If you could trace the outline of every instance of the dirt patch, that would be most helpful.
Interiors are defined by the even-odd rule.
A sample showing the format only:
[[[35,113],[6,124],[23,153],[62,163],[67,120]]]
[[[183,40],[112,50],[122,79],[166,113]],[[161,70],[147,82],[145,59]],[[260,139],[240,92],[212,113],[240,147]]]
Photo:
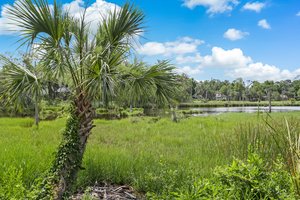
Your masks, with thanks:
[[[104,185],[106,186],[96,186],[90,187],[84,192],[79,193],[75,195],[70,199],[73,200],[80,200],[84,198],[85,197],[90,197],[90,199],[100,200],[141,200],[145,199],[142,195],[136,192],[132,187],[128,186]]]

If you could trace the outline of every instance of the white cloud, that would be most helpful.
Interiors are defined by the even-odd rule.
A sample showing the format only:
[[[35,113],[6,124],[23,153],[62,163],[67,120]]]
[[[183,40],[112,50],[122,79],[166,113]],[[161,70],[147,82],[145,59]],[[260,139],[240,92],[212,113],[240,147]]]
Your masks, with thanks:
[[[102,20],[109,12],[115,10],[113,9],[119,10],[120,8],[118,5],[104,1],[105,0],[96,0],[96,2],[87,7],[86,12],[86,21],[91,24],[90,25],[92,32],[96,30],[98,26],[97,26]],[[7,4],[2,6],[2,9],[0,19],[0,35],[9,34],[16,34],[15,30],[18,30],[18,27],[9,20],[8,17],[7,9],[10,5]],[[83,12],[85,8],[85,4],[83,0],[73,0],[73,1],[69,3],[63,4],[63,8],[64,10],[68,10],[71,16],[73,16],[78,19],[81,17]]]
[[[194,55],[190,56],[186,56],[180,55],[176,57],[176,60],[177,64],[193,63],[201,63],[203,61],[203,57],[199,54],[201,53],[197,53]]]
[[[184,1],[183,5],[191,9],[192,9],[198,6],[203,6],[209,9],[206,11],[211,14],[227,12],[225,11],[231,11],[234,7],[234,6],[238,4],[240,2],[237,0],[184,0]]]
[[[86,14],[85,18],[86,22],[90,24],[90,29],[91,27],[92,32],[96,32],[97,29],[100,22],[106,17],[108,13],[113,11],[116,9],[117,11],[121,9],[121,7],[113,3],[110,3],[103,0],[96,0],[96,2],[92,4],[88,7],[86,9]],[[73,0],[72,2],[64,4],[63,7],[64,10],[69,12],[71,16],[76,17],[74,18],[80,19],[82,16],[85,9],[85,2],[82,0]]]
[[[261,81],[270,80],[278,81],[279,80],[294,79],[299,73],[300,75],[300,69],[296,69],[296,70],[292,72],[288,70],[282,70],[279,68],[273,65],[264,64],[260,62],[256,62],[258,63],[252,63],[247,66],[248,67],[235,69],[234,70],[229,72],[228,75],[235,78],[241,77],[245,79]]]
[[[8,19],[8,8],[11,7],[10,5],[6,4],[1,7],[0,25],[0,35],[8,35],[15,34],[18,29],[19,31],[19,29],[12,21]]]
[[[267,4],[260,2],[255,2],[251,3],[250,2],[246,3],[243,7],[244,10],[248,10],[257,12],[258,14],[266,5]]]
[[[223,37],[228,39],[232,41],[239,40],[243,38],[248,35],[250,34],[247,32],[243,32],[239,30],[232,28],[231,28],[229,29],[224,33]]]
[[[183,67],[179,67],[176,70],[177,73],[184,73],[193,76],[200,74],[207,68],[213,68],[220,69],[224,70],[225,76],[233,78],[237,78],[241,77],[244,79],[262,81],[268,80],[272,80],[276,81],[278,80],[293,79],[298,75],[300,75],[300,68],[293,71],[282,69],[276,66],[259,62],[254,62],[251,57],[245,55],[241,49],[237,48],[226,50],[220,47],[213,47],[211,53],[202,57],[199,52],[198,52],[193,55],[183,56],[181,55],[176,57],[176,61],[178,65],[183,64],[187,64]]]
[[[183,37],[175,41],[162,43],[156,42],[148,42],[143,45],[137,49],[140,54],[145,55],[151,56],[156,55],[162,55],[166,56],[171,55],[182,55],[190,53],[195,53],[197,50],[198,46],[204,43],[204,41],[187,37]]]
[[[229,50],[224,50],[223,48],[217,47],[213,47],[212,49],[212,53],[213,54],[204,56],[203,59],[202,63],[200,65],[204,67],[215,67],[220,68],[218,67],[225,68],[237,68],[246,67],[250,62],[251,64],[252,60],[250,57],[244,55],[241,49],[237,48],[236,48]]]
[[[294,79],[298,75],[300,75],[300,68],[293,71],[278,68],[277,66],[261,63],[263,62],[254,62],[251,57],[244,55],[243,51],[237,48],[228,50],[225,50],[219,47],[213,47],[211,55],[207,55],[203,57],[203,61],[199,64],[202,68],[209,67],[220,68],[224,68],[226,72],[226,75],[233,78],[237,78],[241,77],[244,79],[255,80],[259,81],[272,80],[278,81],[276,80]]]
[[[143,55],[147,55],[149,56],[165,54],[166,52],[166,48],[164,44],[163,43],[153,42],[147,42],[147,43],[141,46],[138,50],[139,53]]]
[[[266,19],[263,19],[258,22],[258,26],[262,27],[264,29],[271,29],[271,27],[269,23],[268,23]]]
[[[300,16],[300,10],[296,15],[296,16]]]
[[[175,69],[175,72],[179,74],[186,74],[190,76],[195,75],[202,73],[201,68],[199,67],[195,67],[186,66],[182,67],[179,67]]]

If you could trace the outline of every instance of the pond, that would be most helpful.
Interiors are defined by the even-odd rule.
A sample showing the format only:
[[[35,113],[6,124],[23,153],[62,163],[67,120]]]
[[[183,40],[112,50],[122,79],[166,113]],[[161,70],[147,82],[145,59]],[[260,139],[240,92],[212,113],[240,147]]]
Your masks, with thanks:
[[[249,107],[210,107],[196,108],[192,108],[189,110],[198,111],[199,111],[199,114],[191,114],[194,116],[203,116],[217,114],[232,112],[236,112],[253,113],[260,111],[261,112],[268,112],[269,107],[262,107],[253,106]],[[283,112],[300,111],[300,106],[272,106],[272,112]]]

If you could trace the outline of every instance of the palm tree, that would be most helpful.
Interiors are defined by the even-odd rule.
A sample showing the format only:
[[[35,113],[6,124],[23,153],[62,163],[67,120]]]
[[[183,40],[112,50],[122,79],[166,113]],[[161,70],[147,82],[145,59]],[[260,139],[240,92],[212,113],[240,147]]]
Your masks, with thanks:
[[[156,64],[152,66],[147,66],[147,64],[143,62],[138,62],[136,61],[132,64],[123,66],[121,70],[121,80],[126,80],[121,82],[120,81],[119,89],[122,89],[121,94],[126,94],[127,98],[130,105],[130,109],[138,104],[140,105],[144,105],[144,103],[150,102],[154,103],[158,105],[164,105],[169,104],[174,93],[176,82],[174,74],[170,73],[174,68],[166,61],[161,61]]]
[[[0,78],[3,89],[0,93],[0,97],[7,103],[14,103],[16,107],[21,104],[25,101],[24,98],[30,99],[34,104],[35,116],[34,115],[35,121],[35,125],[39,126],[38,125],[39,121],[39,103],[41,99],[41,94],[43,89],[42,86],[43,79],[42,74],[38,71],[36,66],[34,66],[29,62],[23,62],[24,65],[17,64],[6,57],[1,55],[0,58],[3,63],[5,67],[1,73]]]
[[[51,191],[41,193],[40,200],[47,195],[51,195],[56,199],[61,199],[70,192],[78,171],[82,168],[81,163],[88,139],[94,126],[93,121],[94,109],[92,106],[92,101],[100,99],[106,106],[115,94],[120,77],[126,78],[131,76],[124,76],[120,67],[124,62],[132,45],[133,38],[142,32],[144,16],[142,12],[128,4],[124,5],[120,11],[116,9],[105,17],[99,25],[96,33],[91,33],[90,24],[85,19],[85,13],[83,13],[80,19],[75,19],[66,11],[54,1],[53,6],[50,8],[46,0],[18,0],[13,6],[8,9],[9,18],[16,23],[20,30],[22,44],[28,45],[29,49],[37,43],[40,50],[41,64],[46,72],[57,78],[63,80],[67,79],[70,80],[69,86],[72,91],[73,100],[65,131],[50,173],[50,178],[45,181],[45,185],[51,185]],[[152,90],[158,101],[168,100],[172,90],[168,89],[174,82],[172,68],[168,63],[162,62],[146,71],[151,78],[151,85],[156,87]],[[146,89],[149,86],[141,86]],[[136,90],[133,93],[141,92]]]

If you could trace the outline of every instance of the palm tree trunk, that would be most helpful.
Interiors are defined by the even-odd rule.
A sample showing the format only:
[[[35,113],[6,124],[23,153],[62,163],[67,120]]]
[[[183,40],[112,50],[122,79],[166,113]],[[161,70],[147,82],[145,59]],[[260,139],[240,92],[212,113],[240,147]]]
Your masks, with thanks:
[[[71,111],[71,115],[67,122],[66,128],[63,137],[63,139],[60,145],[51,171],[55,176],[53,192],[54,192],[54,199],[60,200],[67,196],[71,194],[73,187],[73,183],[75,182],[78,171],[82,169],[81,165],[87,142],[89,136],[93,127],[93,119],[94,111],[90,102],[86,96],[82,92],[74,101],[74,105]]]
[[[134,112],[133,111],[133,105],[131,100],[130,107],[130,113]]]
[[[269,90],[268,93],[269,109],[269,112],[270,114],[272,109],[270,108],[272,107],[271,102],[271,90]]]
[[[170,106],[171,112],[171,118],[173,122],[178,122],[178,121],[175,108],[172,106]]]
[[[38,99],[36,95],[35,100],[35,125],[38,126],[39,122],[39,112],[38,103]]]

